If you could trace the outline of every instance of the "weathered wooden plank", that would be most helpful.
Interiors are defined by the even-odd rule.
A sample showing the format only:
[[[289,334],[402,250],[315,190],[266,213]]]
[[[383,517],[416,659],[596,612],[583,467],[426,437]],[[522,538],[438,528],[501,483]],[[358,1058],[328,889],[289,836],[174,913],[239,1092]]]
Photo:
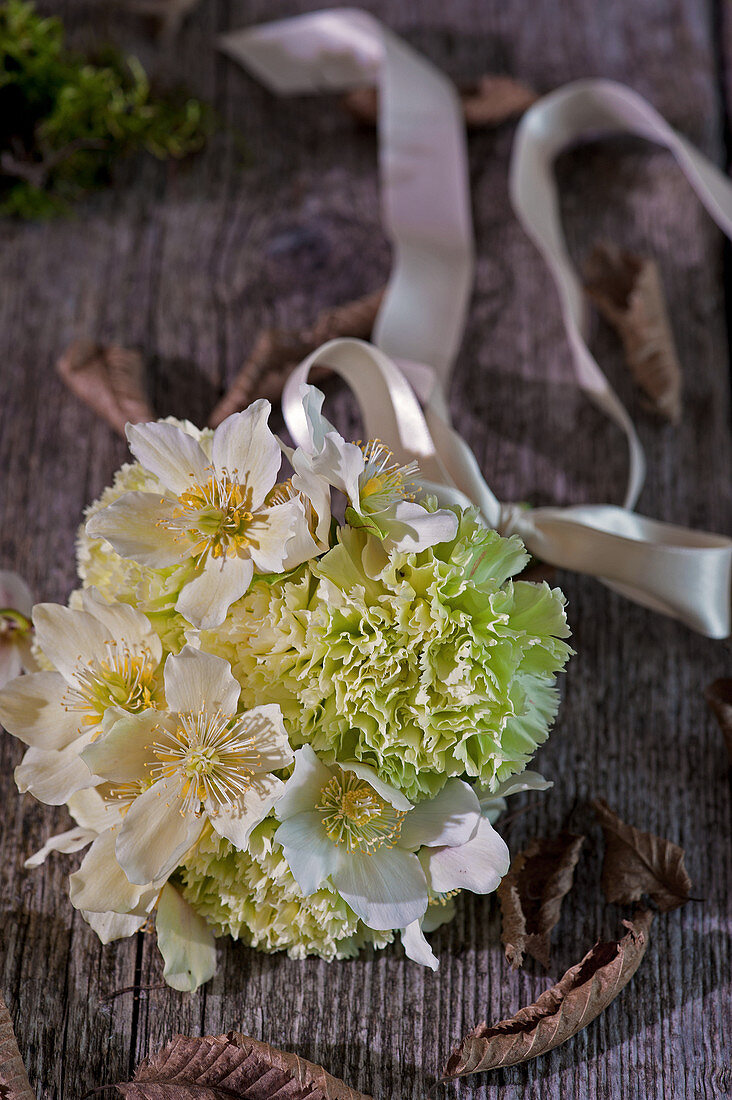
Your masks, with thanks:
[[[119,441],[60,388],[50,367],[67,340],[84,332],[142,347],[153,365],[157,409],[202,420],[263,325],[307,323],[320,308],[379,286],[388,268],[388,248],[379,226],[373,138],[357,131],[331,100],[276,100],[203,44],[217,31],[310,8],[291,0],[208,1],[190,18],[175,49],[156,62],[215,100],[225,122],[245,134],[253,164],[242,170],[225,136],[187,170],[131,165],[114,191],[84,202],[74,220],[37,228],[0,224],[0,565],[22,568],[41,598],[64,600],[74,583],[73,540],[83,506],[101,489],[125,454]],[[537,970],[511,974],[501,957],[496,909],[487,899],[462,899],[456,921],[434,937],[442,968],[435,976],[406,961],[398,948],[343,964],[289,961],[223,942],[216,980],[190,998],[166,989],[100,1002],[115,987],[161,982],[161,965],[148,937],[102,950],[65,899],[66,858],[28,874],[21,862],[65,816],[16,796],[10,776],[19,748],[5,735],[0,743],[2,984],[39,1097],[66,1098],[127,1075],[133,1063],[177,1031],[220,1032],[233,1027],[299,1052],[376,1097],[421,1098],[453,1044],[480,1018],[504,1018],[549,984]],[[601,793],[628,819],[685,845],[699,903],[657,922],[646,961],[620,1003],[572,1043],[536,1063],[448,1087],[456,1096],[680,1098],[724,1096],[725,991],[729,981],[729,927],[724,901],[731,882],[725,752],[700,696],[704,682],[729,670],[729,650],[632,606],[588,580],[565,576],[576,649],[557,731],[536,762],[558,784],[505,829],[511,846],[521,846],[532,832],[558,828],[586,796]],[[454,416],[501,497],[537,501],[619,500],[626,465],[620,440],[574,390],[553,289],[539,259],[510,214],[505,184],[511,129],[470,139],[479,260],[476,295],[452,393]],[[640,509],[661,518],[730,532],[730,431],[720,238],[665,154],[640,143],[613,141],[567,155],[560,164],[568,236],[578,258],[602,235],[659,257],[685,372],[687,414],[678,432],[649,420],[630,388],[612,335],[597,324],[596,351],[636,416],[649,458],[649,478]],[[367,6],[457,77],[496,66],[545,90],[574,77],[598,74],[632,83],[713,158],[722,159],[710,9],[691,0],[562,4],[539,0],[526,13],[500,3],[379,0]],[[554,977],[578,958],[598,934],[616,934],[621,914],[603,907],[597,889],[601,853],[595,831],[559,928]],[[83,0],[45,5],[65,13],[85,35],[106,16]],[[349,401],[336,393],[334,418],[344,428],[354,420]],[[133,38],[129,22],[115,15],[112,28]],[[577,809],[574,827],[591,824]]]

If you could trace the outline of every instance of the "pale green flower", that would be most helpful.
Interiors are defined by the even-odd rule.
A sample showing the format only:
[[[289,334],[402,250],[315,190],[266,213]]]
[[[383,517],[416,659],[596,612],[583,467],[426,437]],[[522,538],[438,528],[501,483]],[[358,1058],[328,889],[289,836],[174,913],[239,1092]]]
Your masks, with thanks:
[[[374,931],[364,926],[334,889],[325,885],[307,897],[303,896],[273,835],[279,823],[269,817],[251,832],[247,852],[235,849],[229,842],[208,831],[178,871],[182,895],[219,935],[227,934],[266,953],[285,949],[292,959],[316,955],[328,960],[353,957],[368,942],[380,949],[393,941],[393,932]]]
[[[547,734],[559,702],[555,679],[570,654],[563,596],[559,589],[509,579],[524,568],[528,558],[519,537],[504,538],[483,526],[472,510],[461,515],[456,539],[413,554],[385,551],[377,540],[363,531],[340,529],[338,545],[285,581],[256,583],[218,630],[202,633],[202,646],[227,658],[242,686],[242,704],[279,702],[294,746],[309,742],[326,761],[357,760],[372,766],[382,778],[416,799],[437,793],[449,776],[466,774],[491,789],[525,767]]]

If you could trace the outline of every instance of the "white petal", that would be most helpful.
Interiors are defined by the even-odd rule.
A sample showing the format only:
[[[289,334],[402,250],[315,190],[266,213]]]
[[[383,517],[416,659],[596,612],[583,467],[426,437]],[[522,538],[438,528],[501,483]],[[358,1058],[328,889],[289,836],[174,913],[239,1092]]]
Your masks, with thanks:
[[[127,783],[145,779],[148,775],[146,765],[154,760],[150,743],[155,740],[153,733],[161,718],[160,711],[149,710],[138,714],[126,714],[118,718],[107,732],[84,749],[81,756],[92,774],[105,780]]]
[[[210,462],[198,442],[175,425],[157,422],[136,425],[128,424],[126,428],[127,437],[132,453],[145,468],[159,478],[161,482],[178,496],[193,484],[204,485],[211,477]]]
[[[465,889],[476,893],[485,894],[494,891],[509,868],[510,858],[506,844],[485,818],[481,818],[476,834],[469,842],[459,847],[425,848],[419,854],[433,890],[439,893],[445,893],[457,889]]]
[[[0,689],[10,683],[21,674],[23,667],[20,650],[15,642],[5,641],[0,641]]]
[[[166,699],[170,710],[182,713],[195,713],[203,711],[213,714],[219,711],[225,714],[232,714],[236,712],[240,691],[240,684],[233,678],[229,661],[186,645],[177,656],[171,655],[167,658],[164,671]]]
[[[332,485],[347,496],[353,506],[357,508],[359,500],[359,478],[365,468],[365,458],[360,448],[354,444],[347,442],[336,432],[332,431],[325,436],[321,451],[310,459],[310,467],[314,473],[324,478]],[[298,466],[305,469],[305,463],[300,460]],[[293,461],[294,468],[299,472]]]
[[[230,606],[242,597],[248,589],[253,575],[253,561],[249,558],[214,558],[209,556],[201,569],[194,578],[183,586],[177,601],[175,609],[195,627],[202,629],[211,629],[223,622]]]
[[[44,863],[49,854],[53,852],[72,853],[77,851],[91,843],[96,838],[96,833],[91,830],[77,827],[52,837],[45,843],[41,849],[25,860],[24,867],[29,869],[37,867]]]
[[[150,882],[140,885],[132,885],[126,877],[115,856],[115,844],[118,834],[118,829],[109,829],[94,840],[78,871],[70,875],[69,882],[70,899],[75,908],[98,913],[111,912],[140,915],[146,913],[160,890],[160,884]]]
[[[33,596],[29,587],[20,575],[14,572],[0,570],[0,610],[7,609],[18,611],[26,618],[30,618],[33,605]]]
[[[59,673],[43,671],[19,677],[0,692],[0,721],[8,731],[27,744],[46,749],[61,749],[77,737],[79,730],[79,716],[72,711],[66,711],[63,700],[68,687],[64,679]]]
[[[399,929],[407,926],[424,915],[428,902],[428,891],[424,872],[416,856],[399,848],[383,848],[367,853],[343,853],[336,871],[331,873],[331,881],[343,898],[368,927],[375,929]]]
[[[122,641],[134,653],[139,653],[144,646],[155,662],[159,662],[162,655],[162,644],[146,615],[134,607],[123,603],[109,603],[94,586],[82,590],[81,595],[83,610],[92,615],[107,627],[112,638]]]
[[[70,796],[67,803],[68,810],[79,826],[98,834],[104,832],[112,826],[121,822],[122,815],[120,806],[115,802],[109,802],[104,800],[96,789],[88,788],[77,792]]]
[[[454,918],[456,911],[456,906],[454,898],[450,897],[428,905],[428,908],[421,922],[423,932],[428,933],[434,931]]]
[[[80,758],[79,753],[89,742],[93,733],[83,736],[60,751],[29,748],[14,773],[16,785],[21,793],[29,792],[40,801],[50,805],[60,805],[68,801],[71,795],[82,789],[97,785],[101,781],[93,777],[84,761]]]
[[[343,763],[339,762],[339,766],[345,771],[351,772],[364,780],[377,791],[377,793],[399,811],[406,812],[412,810],[413,804],[399,791],[379,778],[373,768],[367,765],[351,762]]]
[[[106,654],[106,642],[110,640],[110,629],[95,617],[83,611],[78,611],[52,603],[37,604],[34,609],[33,618],[38,644],[46,656],[70,684],[75,684],[75,671],[79,667]]]
[[[166,568],[182,561],[190,555],[191,544],[185,537],[165,526],[164,520],[172,517],[176,506],[170,499],[146,492],[135,491],[126,493],[91,516],[86,525],[86,533],[90,538],[107,540],[120,556],[156,568]]]
[[[318,454],[323,448],[326,434],[336,431],[335,427],[322,415],[322,408],[324,401],[324,394],[317,387],[303,382],[299,388],[299,394],[301,398],[310,436],[310,454]]]
[[[213,977],[216,969],[216,950],[214,938],[211,928],[172,885],[166,884],[161,892],[157,907],[156,924],[158,947],[164,960],[164,979],[169,986],[180,991],[192,992]]]
[[[338,862],[338,848],[327,836],[319,814],[315,812],[306,812],[290,817],[279,826],[273,837],[282,847],[291,871],[301,890],[306,896],[315,892],[336,867]]]
[[[211,824],[218,835],[227,839],[238,849],[245,850],[252,829],[266,817],[284,790],[284,783],[273,775],[262,775],[256,777],[237,805],[222,807],[207,802],[206,806]]]
[[[269,428],[267,422],[271,408],[270,401],[259,399],[242,412],[233,414],[223,421],[215,430],[212,447],[212,459],[217,472],[226,471],[231,479],[247,487],[251,491],[250,510],[258,509],[275,483],[282,459],[280,448],[276,438]]]
[[[401,939],[407,957],[434,971],[438,969],[439,963],[423,933],[421,921],[416,920],[401,930]]]
[[[253,561],[258,571],[264,573],[278,573],[284,571],[284,564],[288,557],[288,546],[298,528],[308,530],[302,503],[299,499],[293,498],[284,503],[259,511],[256,516],[257,521],[252,530],[252,540],[249,550]]]
[[[124,914],[118,914],[113,912],[99,913],[81,910],[81,915],[105,945],[116,940],[132,936],[145,924],[148,919],[147,915],[135,916]]]
[[[286,783],[284,793],[277,803],[276,816],[282,821],[295,815],[311,811],[319,800],[320,792],[331,780],[333,772],[320,761],[310,745],[304,745],[294,753],[295,764],[293,773]]]
[[[242,716],[245,726],[245,732],[255,739],[258,756],[258,762],[254,769],[256,773],[262,773],[275,771],[288,766],[292,763],[294,756],[284,724],[281,710],[279,704],[264,704],[254,707]]]
[[[167,879],[199,837],[204,824],[203,818],[198,818],[192,813],[183,812],[180,785],[159,780],[132,803],[126,815],[116,843],[117,858],[131,883],[141,884]]]
[[[436,846],[464,844],[474,835],[480,819],[480,807],[478,799],[472,788],[462,780],[451,778],[434,798],[420,802],[404,819],[398,842],[400,847],[417,848],[423,845]]]
[[[456,514],[449,510],[441,510],[430,512],[419,504],[407,501],[400,501],[394,508],[376,515],[375,519],[385,534],[384,543],[385,547],[403,552],[418,552],[440,543],[450,541],[456,537],[458,523]]]
[[[315,534],[315,540],[319,552],[329,549],[329,539],[331,520],[331,491],[328,481],[313,472],[310,463],[298,464],[298,466],[292,465],[296,472],[292,478],[293,488],[304,494],[311,504],[317,518]],[[290,555],[294,554],[292,543],[288,551]],[[293,454],[292,463],[298,461]],[[308,560],[305,556],[300,560]]]

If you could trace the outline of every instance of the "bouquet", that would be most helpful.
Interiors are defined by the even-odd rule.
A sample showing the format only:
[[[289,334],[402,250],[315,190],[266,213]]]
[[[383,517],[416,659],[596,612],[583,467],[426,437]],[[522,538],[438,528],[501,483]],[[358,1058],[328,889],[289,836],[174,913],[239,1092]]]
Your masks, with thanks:
[[[171,419],[126,427],[133,459],[90,508],[78,541],[79,588],[66,606],[39,603],[32,612],[37,671],[15,678],[0,693],[0,720],[28,748],[15,774],[19,789],[50,805],[66,805],[76,824],[27,861],[33,867],[53,851],[88,850],[69,880],[70,900],[105,943],[155,925],[167,983],[191,991],[215,973],[215,936],[228,934],[260,950],[331,959],[353,956],[365,945],[386,946],[399,931],[407,956],[434,969],[438,963],[424,935],[452,917],[459,891],[492,892],[509,867],[508,849],[493,825],[509,792],[550,785],[525,768],[547,734],[558,704],[555,680],[570,654],[564,596],[546,584],[513,579],[529,561],[521,539],[488,528],[475,507],[442,506],[421,482],[417,463],[400,464],[383,442],[348,443],[322,415],[323,394],[306,383],[299,388],[310,443],[291,450],[268,427],[270,404],[261,399],[211,431]],[[279,481],[284,454],[292,472]]]

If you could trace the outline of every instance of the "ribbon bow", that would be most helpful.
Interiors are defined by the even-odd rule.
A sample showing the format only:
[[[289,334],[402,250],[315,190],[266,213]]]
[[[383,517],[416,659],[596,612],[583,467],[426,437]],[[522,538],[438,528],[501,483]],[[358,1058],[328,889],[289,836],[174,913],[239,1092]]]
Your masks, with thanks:
[[[377,81],[380,87],[379,128],[383,217],[394,247],[394,267],[373,334],[374,345],[354,340],[337,340],[324,345],[295,370],[283,393],[283,413],[295,442],[305,444],[308,438],[299,389],[314,364],[325,364],[343,376],[358,398],[367,435],[386,438],[400,462],[417,458],[425,483],[445,502],[477,504],[489,526],[521,536],[529,552],[552,565],[591,575],[639,604],[679,619],[709,637],[722,638],[732,631],[732,539],[638,516],[633,510],[646,474],[643,451],[631,419],[586,345],[584,293],[563,241],[552,165],[560,150],[600,131],[635,134],[667,146],[716,223],[732,237],[732,185],[713,164],[670,127],[639,95],[612,81],[584,80],[566,86],[538,101],[521,119],[512,153],[509,184],[514,211],[546,261],[556,283],[578,384],[591,400],[623,430],[629,447],[628,484],[623,508],[607,504],[527,509],[499,502],[484,479],[473,454],[451,425],[446,396],[452,365],[461,340],[473,273],[473,243],[464,126],[456,90],[447,78],[371,16],[353,9],[336,9],[288,19],[224,36],[220,46],[279,94],[334,91]]]

